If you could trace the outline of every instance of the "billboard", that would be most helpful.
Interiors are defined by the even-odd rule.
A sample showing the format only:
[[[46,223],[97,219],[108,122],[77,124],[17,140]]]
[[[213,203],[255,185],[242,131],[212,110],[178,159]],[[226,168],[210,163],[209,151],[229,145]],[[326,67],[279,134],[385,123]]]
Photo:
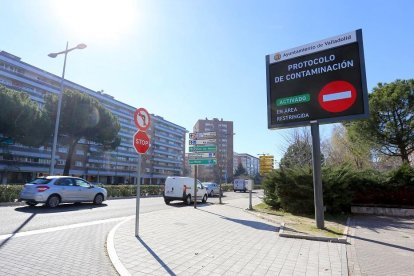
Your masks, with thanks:
[[[266,56],[268,129],[283,128],[308,125],[314,121],[321,123],[331,123],[346,120],[368,118],[368,96],[366,82],[362,35],[362,29],[351,32]]]

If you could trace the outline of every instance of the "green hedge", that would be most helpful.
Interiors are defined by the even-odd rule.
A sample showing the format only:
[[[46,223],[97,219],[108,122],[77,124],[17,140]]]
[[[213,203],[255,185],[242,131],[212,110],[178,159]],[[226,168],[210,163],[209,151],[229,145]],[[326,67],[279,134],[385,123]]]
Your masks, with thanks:
[[[328,213],[349,212],[351,204],[394,205],[414,206],[414,169],[406,164],[399,168],[387,173],[383,173],[373,170],[356,171],[351,167],[346,165],[333,167],[327,166],[322,169],[322,178],[324,202]],[[265,199],[266,203],[275,208],[282,208],[287,211],[294,213],[306,213],[310,214],[314,212],[313,178],[312,171],[309,167],[295,167],[275,170],[264,179],[263,184]]]
[[[11,184],[7,185],[1,185],[0,183],[0,202],[14,202],[16,198],[17,200],[18,198],[20,193],[24,185],[15,185]]]
[[[136,186],[134,185],[103,185],[104,188],[107,189],[108,193],[108,197],[121,197],[136,196]],[[141,185],[140,191],[142,196],[158,195],[162,195],[164,190],[164,186],[162,185]]]
[[[123,197],[136,196],[136,185],[97,185],[106,188],[108,192],[108,197]],[[0,185],[0,202],[13,202],[18,198],[21,191],[24,185],[18,184],[11,184],[7,185]],[[162,195],[164,190],[164,185],[141,185],[141,196]]]

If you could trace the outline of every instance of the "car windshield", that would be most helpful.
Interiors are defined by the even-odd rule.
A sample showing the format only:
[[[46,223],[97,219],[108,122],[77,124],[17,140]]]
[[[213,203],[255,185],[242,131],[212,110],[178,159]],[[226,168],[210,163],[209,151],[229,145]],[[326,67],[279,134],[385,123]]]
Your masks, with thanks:
[[[37,178],[29,182],[31,184],[45,184],[49,183],[52,179],[42,178]]]

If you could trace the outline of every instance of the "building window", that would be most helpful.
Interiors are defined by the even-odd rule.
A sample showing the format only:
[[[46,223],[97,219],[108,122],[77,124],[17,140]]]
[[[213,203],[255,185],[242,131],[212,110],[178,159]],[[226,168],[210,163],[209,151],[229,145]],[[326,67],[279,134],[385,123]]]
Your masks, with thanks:
[[[82,155],[84,155],[84,151],[82,150],[76,150],[76,155],[84,156]]]
[[[82,165],[84,164],[80,161],[76,161],[75,164],[75,166],[80,167],[84,166]]]
[[[59,147],[58,150],[58,152],[63,153],[68,153],[68,148],[66,147]]]

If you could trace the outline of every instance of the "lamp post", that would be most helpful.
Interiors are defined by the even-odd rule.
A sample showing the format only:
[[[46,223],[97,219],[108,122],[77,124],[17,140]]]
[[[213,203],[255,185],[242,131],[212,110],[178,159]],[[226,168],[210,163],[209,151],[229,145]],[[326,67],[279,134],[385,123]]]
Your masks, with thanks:
[[[60,92],[58,96],[58,105],[55,123],[52,150],[50,167],[49,174],[52,175],[54,174],[55,159],[57,142],[58,133],[60,118],[61,109],[63,93],[63,87],[64,83],[65,71],[67,56],[68,53],[76,49],[83,49],[87,47],[85,44],[79,44],[75,47],[71,48],[68,48],[68,41],[66,45],[66,50],[60,52],[47,54],[49,57],[54,58],[61,54],[64,54],[64,60],[63,69],[60,86]]]

